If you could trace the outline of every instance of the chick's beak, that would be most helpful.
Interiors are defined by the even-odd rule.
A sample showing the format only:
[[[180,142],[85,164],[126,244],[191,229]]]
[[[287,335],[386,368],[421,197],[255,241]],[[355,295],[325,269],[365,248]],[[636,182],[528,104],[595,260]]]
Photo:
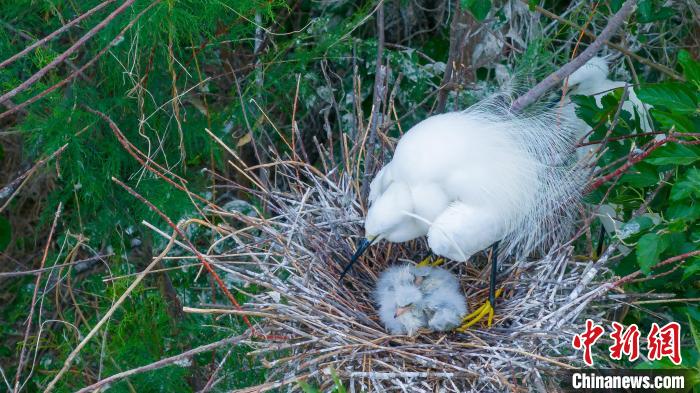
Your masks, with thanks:
[[[397,307],[396,311],[394,315],[394,318],[397,318],[408,311],[413,307],[409,305],[410,306],[401,307]]]

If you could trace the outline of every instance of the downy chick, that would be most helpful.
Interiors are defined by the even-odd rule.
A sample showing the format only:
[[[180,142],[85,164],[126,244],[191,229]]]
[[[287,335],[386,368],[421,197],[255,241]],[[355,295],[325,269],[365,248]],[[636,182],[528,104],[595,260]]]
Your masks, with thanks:
[[[460,325],[467,312],[466,300],[461,291],[461,288],[455,275],[444,269],[436,267],[415,267],[416,275],[416,283],[420,288],[423,295],[422,303],[420,307],[426,315],[427,319],[427,324],[430,329],[436,331],[446,331]]]
[[[422,327],[426,326],[427,320],[422,308],[423,295],[415,281],[416,281],[412,266],[408,265],[389,267],[379,277],[374,295],[379,308],[379,317],[386,328],[393,334],[404,334],[413,335]]]

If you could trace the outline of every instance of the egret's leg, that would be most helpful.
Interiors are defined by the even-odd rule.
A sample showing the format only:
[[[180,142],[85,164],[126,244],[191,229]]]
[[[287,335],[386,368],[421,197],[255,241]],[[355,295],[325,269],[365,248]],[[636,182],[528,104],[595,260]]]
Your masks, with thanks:
[[[604,226],[601,225],[601,227],[599,233],[598,243],[595,258],[600,258],[602,253],[603,253],[603,249],[606,231]]]
[[[497,267],[498,257],[498,241],[492,247],[491,269],[489,289],[489,297],[487,301],[478,308],[463,319],[463,323],[459,328],[455,329],[460,332],[466,331],[467,329],[481,320],[485,317],[487,317],[487,325],[489,328],[492,324],[493,318],[495,311],[495,300],[502,294],[503,290],[502,288],[496,290]]]
[[[435,267],[440,265],[444,262],[444,258],[439,257],[433,261],[432,255],[427,257],[422,260],[422,261],[417,264],[418,267],[422,267],[431,266]]]

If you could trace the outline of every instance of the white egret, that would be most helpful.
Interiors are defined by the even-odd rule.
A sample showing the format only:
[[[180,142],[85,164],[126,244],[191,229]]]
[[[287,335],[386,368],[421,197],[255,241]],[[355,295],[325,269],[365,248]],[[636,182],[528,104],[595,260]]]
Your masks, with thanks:
[[[608,60],[604,57],[593,57],[580,68],[571,74],[568,79],[568,96],[575,95],[593,96],[598,107],[602,107],[602,97],[616,89],[627,86],[627,99],[622,102],[621,109],[630,114],[632,119],[639,118],[640,130],[645,133],[654,131],[648,110],[652,107],[641,102],[635,92],[635,88],[623,81],[614,81],[609,79],[609,69]],[[621,227],[620,218],[613,205],[603,205],[598,208],[597,214],[602,224],[597,251],[597,255],[601,254],[603,249],[605,232],[616,233],[616,228]],[[564,109],[565,116],[570,117],[576,123],[577,133],[580,140],[587,140],[592,129],[588,124],[576,117],[575,111],[576,105],[567,97]],[[577,148],[577,154],[579,159],[585,162],[589,161],[599,150],[598,143]],[[665,137],[662,135],[658,135],[656,139]]]
[[[609,79],[609,68],[607,59],[603,57],[593,57],[580,68],[571,74],[568,79],[568,96],[575,95],[594,96],[597,105],[601,107],[602,97],[618,88],[622,88],[629,84],[623,81],[614,81]],[[636,95],[634,87],[628,86],[628,99],[622,103],[622,110],[628,112],[633,120],[639,117],[640,127],[643,132],[650,132],[654,130],[648,111],[652,107],[641,102]],[[591,127],[583,121],[576,118],[575,110],[576,106],[567,98],[565,109],[565,114],[576,122],[579,137],[584,138],[590,133]],[[579,148],[578,153],[580,159],[586,158],[597,150],[597,144]]]
[[[512,112],[504,101],[497,96],[463,111],[432,116],[413,126],[398,142],[392,160],[381,169],[371,183],[369,197],[370,206],[365,221],[365,237],[341,275],[340,279],[369,246],[380,241],[402,242],[426,236],[433,253],[458,261],[466,261],[475,253],[495,244],[500,252],[522,257],[545,245],[569,227],[574,209],[570,205],[578,201],[585,177],[573,158],[576,134],[570,122],[553,111],[542,111],[534,115],[518,115]],[[496,255],[494,252],[489,300],[484,306],[492,317],[495,298]]]

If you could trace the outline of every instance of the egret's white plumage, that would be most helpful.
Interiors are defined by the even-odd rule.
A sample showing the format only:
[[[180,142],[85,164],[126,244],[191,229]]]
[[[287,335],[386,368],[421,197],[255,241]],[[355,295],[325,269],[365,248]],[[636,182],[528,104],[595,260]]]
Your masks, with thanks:
[[[433,116],[415,125],[399,140],[392,160],[380,170],[370,185],[370,205],[365,222],[366,238],[401,242],[427,235],[429,245],[434,253],[459,261],[465,261],[473,254],[499,240],[506,253],[528,254],[566,226],[567,205],[578,200],[584,179],[583,172],[568,158],[573,154],[576,134],[570,122],[553,111],[529,116],[519,116],[510,111],[506,103],[494,97],[464,111]]]
[[[382,272],[377,282],[375,293],[375,299],[379,307],[379,317],[386,328],[393,334],[406,334],[413,335],[418,329],[426,327],[435,331],[446,331],[459,325],[467,311],[465,298],[462,294],[460,286],[456,277],[446,270],[435,267],[416,267],[409,265],[391,267]]]
[[[602,98],[614,89],[622,88],[629,83],[621,81],[614,81],[609,79],[609,68],[607,59],[603,57],[594,57],[573,73],[568,78],[569,95],[575,95],[594,96],[597,105],[601,107]],[[652,132],[653,128],[648,111],[652,107],[641,102],[636,95],[634,87],[628,86],[628,98],[622,105],[622,110],[628,112],[634,120],[639,116],[640,127],[643,132]],[[583,121],[576,118],[575,110],[576,106],[567,98],[564,108],[565,115],[575,121],[579,137],[584,138],[592,128]],[[596,145],[579,148],[578,152],[579,158],[584,158],[597,149]]]

